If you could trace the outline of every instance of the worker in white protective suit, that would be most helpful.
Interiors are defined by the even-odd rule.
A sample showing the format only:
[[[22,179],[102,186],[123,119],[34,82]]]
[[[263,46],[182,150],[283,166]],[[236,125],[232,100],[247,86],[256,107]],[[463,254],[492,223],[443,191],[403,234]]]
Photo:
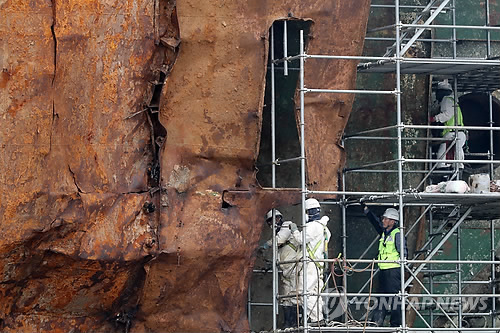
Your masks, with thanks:
[[[331,234],[327,226],[329,219],[327,216],[320,217],[320,204],[315,198],[310,198],[305,201],[305,207],[307,222],[305,229],[301,232],[297,230],[293,232],[293,236],[297,242],[302,242],[302,233],[305,233],[307,256],[309,260],[306,265],[305,272],[307,275],[307,318],[310,323],[320,323],[323,319],[323,300],[319,293],[323,291],[324,284],[323,277],[325,263],[316,261],[315,260],[328,258],[328,244]],[[299,276],[299,287],[302,291],[303,279],[303,270],[301,270]]]
[[[436,94],[436,99],[438,100],[440,108],[440,113],[430,118],[430,123],[437,122],[441,123],[445,126],[464,126],[462,113],[460,108],[453,97],[453,90],[450,84],[446,80],[438,83]],[[464,160],[464,148],[467,138],[465,130],[458,130],[457,132],[451,128],[445,128],[441,134],[444,140],[452,140],[455,138],[455,134],[457,135],[456,146],[452,147],[446,154],[447,149],[453,141],[447,141],[441,144],[437,153],[437,159],[444,160],[448,159],[449,160],[454,159],[456,148],[457,148],[456,160]],[[441,162],[435,167],[440,168],[445,168],[450,166],[450,163]],[[463,163],[458,163],[458,168],[463,170],[464,166]],[[457,110],[457,120],[455,123],[455,106]]]
[[[298,327],[298,310],[301,306],[302,300],[297,291],[297,282],[299,279],[298,269],[300,268],[298,261],[301,257],[302,251],[299,243],[291,236],[293,232],[297,230],[296,224],[290,221],[283,221],[283,216],[278,210],[274,210],[276,222],[276,245],[278,249],[278,258],[279,262],[283,262],[296,261],[292,263],[279,264],[282,271],[281,278],[281,294],[293,297],[282,298],[281,303],[283,307],[284,321],[283,328]],[[273,215],[273,209],[266,214],[266,221],[270,227],[272,227]],[[264,244],[263,248],[272,248],[272,238]]]

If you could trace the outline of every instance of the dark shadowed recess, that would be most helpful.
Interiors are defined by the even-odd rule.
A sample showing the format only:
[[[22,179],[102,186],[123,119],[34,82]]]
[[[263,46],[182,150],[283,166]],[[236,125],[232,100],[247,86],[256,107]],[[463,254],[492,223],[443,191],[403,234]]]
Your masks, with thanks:
[[[275,103],[276,124],[275,128],[276,150],[276,158],[280,160],[300,157],[300,145],[298,133],[298,127],[295,116],[295,109],[300,106],[294,103],[298,87],[299,73],[299,60],[288,62],[288,75],[284,76],[284,63],[278,63],[274,65],[275,85]],[[262,127],[259,155],[257,161],[257,179],[262,187],[272,187],[271,168],[272,163],[271,144],[271,81],[271,28],[269,34],[269,46],[265,93]],[[312,21],[292,20],[287,20],[287,51],[288,56],[298,55],[300,44],[300,30],[304,30],[305,44],[307,41]],[[300,187],[300,160],[281,163],[276,167],[276,187]],[[283,41],[284,31],[284,20],[274,22],[273,26],[274,36],[274,59],[282,59],[284,54],[284,45]]]
[[[463,115],[465,126],[490,126],[490,107],[488,94],[478,93],[470,93],[460,97],[459,102]],[[490,131],[485,130],[477,131],[469,130],[467,145],[469,154],[466,153],[466,159],[483,160],[490,159],[486,155],[490,150]],[[492,109],[493,115],[493,126],[498,128],[500,113],[500,101],[493,97]],[[499,159],[500,149],[500,135],[499,131],[493,131],[493,151],[495,160]],[[481,164],[470,164],[471,169],[483,169],[487,172],[490,166]]]

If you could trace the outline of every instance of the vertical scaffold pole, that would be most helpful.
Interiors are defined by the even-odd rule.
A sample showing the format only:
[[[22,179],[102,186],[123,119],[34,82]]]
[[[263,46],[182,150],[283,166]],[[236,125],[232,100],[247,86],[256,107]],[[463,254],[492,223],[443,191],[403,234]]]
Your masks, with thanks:
[[[458,82],[457,84],[458,76],[456,75],[454,76],[453,97],[454,119],[454,126],[459,126],[458,109],[459,108],[458,101]],[[455,155],[454,153],[455,160],[458,159],[458,154],[460,149],[464,149],[458,143],[458,137],[460,129],[456,128],[452,131],[454,131],[454,145]],[[458,162],[453,164],[453,169],[455,172],[456,176],[456,180],[460,180],[459,177],[459,166]]]
[[[486,30],[487,36],[487,58],[490,58],[491,54],[491,30],[487,29],[489,30]],[[488,0],[486,0],[486,26],[490,26],[490,1]]]
[[[493,101],[491,92],[489,92],[489,127],[493,127],[494,124],[493,119]],[[487,58],[491,58],[491,31],[487,29]],[[490,1],[486,0],[486,26],[490,26]],[[494,151],[493,142],[493,132],[494,131],[490,130],[490,153],[489,157],[491,161],[494,159],[493,155]],[[494,167],[493,163],[489,164],[490,170],[490,177],[493,177]]]
[[[457,288],[458,288],[457,292],[460,296],[462,293],[462,287],[463,289],[462,280],[462,273],[461,269],[462,265],[460,263],[456,265],[457,273]],[[457,260],[461,260],[461,226],[459,226],[456,232],[457,232]],[[458,327],[460,328],[462,327],[463,313],[463,309],[462,300],[461,298],[459,304],[458,309]]]
[[[490,220],[491,248],[491,261],[497,260],[495,258],[496,247],[495,240],[495,224],[494,220]],[[491,266],[491,293],[496,295],[496,279],[495,266],[493,263]],[[493,93],[489,92],[489,123],[492,128],[494,124],[493,119],[493,103],[492,94]],[[489,157],[492,162],[494,158],[494,143],[493,130],[490,130],[489,136],[490,140],[490,153]],[[496,326],[496,303],[493,298],[492,303],[491,315],[492,325],[494,329]],[[493,163],[490,163],[490,179],[493,179],[494,173],[494,167]]]
[[[398,160],[398,183],[399,205],[400,235],[401,252],[400,255],[400,273],[401,283],[400,287],[401,303],[401,315],[403,332],[406,332],[406,319],[405,312],[406,304],[405,289],[404,266],[406,261],[405,250],[405,238],[404,236],[405,232],[403,216],[403,174],[402,170],[403,166],[402,153],[402,121],[401,98],[401,62],[400,58],[401,54],[401,44],[400,37],[401,31],[400,12],[399,8],[400,4],[399,0],[395,0],[396,35],[396,95],[397,117],[397,134],[398,138],[397,142]]]
[[[434,225],[432,208],[429,212],[429,225],[428,234],[430,235],[434,233]],[[429,273],[429,288],[430,294],[434,294],[434,282],[433,275]],[[432,326],[434,322],[434,312],[432,308],[430,308],[429,310],[430,322]],[[433,245],[431,241],[429,245],[429,250],[433,251]],[[429,270],[433,270],[433,265],[429,263]]]
[[[275,188],[276,186],[276,165],[275,161],[276,157],[276,149],[275,126],[275,114],[276,110],[275,95],[275,66],[274,62],[275,58],[274,51],[274,24],[271,28],[271,51],[270,49],[271,57],[271,142],[271,151],[272,157],[271,155],[272,163],[272,187]]]
[[[495,259],[496,246],[495,243],[495,224],[494,220],[490,220],[491,250],[490,258],[493,262]],[[491,293],[496,295],[496,277],[495,266],[493,263],[491,266]],[[489,97],[489,126],[492,127],[494,126],[493,117],[493,100],[491,91],[488,93]],[[496,304],[495,299],[492,299],[491,318],[491,327],[496,328]],[[494,156],[494,143],[493,130],[490,130],[489,133],[490,144],[489,153],[490,151],[489,158],[493,162]],[[491,58],[491,31],[487,29],[487,58]],[[486,0],[486,26],[490,26],[490,1]],[[493,179],[494,171],[494,167],[493,163],[490,163],[490,179]]]
[[[276,166],[275,162],[276,158],[275,143],[275,82],[274,59],[274,24],[271,28],[271,78],[271,133],[272,175],[272,187],[276,188]],[[278,315],[277,307],[277,290],[278,292],[277,283],[278,274],[277,269],[277,255],[276,232],[276,221],[275,210],[273,210],[272,219],[273,222],[272,227],[272,280],[273,298],[272,302],[273,310],[273,330],[277,330],[277,313]]]
[[[283,40],[283,46],[284,56],[282,56],[286,59],[288,57],[288,53],[287,32],[287,22],[288,21],[284,20]],[[285,60],[283,64],[284,64],[284,76],[288,76],[288,60]]]
[[[452,37],[453,43],[452,41],[453,49],[453,59],[456,59],[457,55],[457,32],[456,28],[453,28],[452,31]],[[456,1],[454,0],[452,2],[452,25],[455,26],[456,24]]]
[[[495,224],[494,220],[490,220],[491,236],[490,234],[491,240],[490,239],[491,245],[491,259],[492,261],[496,260],[495,257]],[[495,264],[491,264],[491,293],[492,295],[496,294],[495,279],[496,281]],[[495,328],[496,326],[496,317],[497,319],[496,310],[496,303],[494,298],[492,298],[491,321],[491,327]]]
[[[345,204],[346,196],[344,193],[342,197],[344,202],[342,206],[342,249],[344,258],[348,258],[347,251],[347,241],[346,218],[346,206]],[[345,305],[346,310],[348,309],[347,284],[348,284],[347,279],[347,274],[342,275],[343,283],[343,301]],[[344,171],[342,174],[342,191],[345,192],[346,190],[346,175]],[[344,322],[346,325],[349,320],[347,310],[344,316]],[[334,271],[335,267],[332,267],[332,279],[335,279]],[[339,305],[341,301],[339,296]],[[344,141],[342,145],[344,148]]]
[[[493,130],[489,130],[489,140],[490,138],[489,147],[489,157],[490,161],[494,161],[494,134]],[[489,127],[493,127],[494,126],[493,115],[493,99],[491,91],[488,93],[489,97]],[[489,164],[490,170],[489,169],[490,174],[490,179],[493,179],[494,171],[494,165],[495,164],[491,163]]]
[[[304,46],[304,39],[303,30],[300,30],[300,126],[300,139],[301,161],[301,197],[302,219],[302,261],[303,283],[302,287],[303,299],[303,321],[304,333],[308,333],[308,325],[307,321],[308,317],[307,308],[307,293],[306,289],[307,283],[307,277],[306,270],[307,266],[306,247],[306,221],[305,204],[307,187],[306,189],[305,162],[305,143],[304,100],[305,91],[304,90],[304,63],[305,59]]]
[[[458,126],[458,104],[457,85],[457,81],[458,77],[456,74],[453,79],[454,79],[453,93],[454,121],[454,126]],[[458,136],[459,132],[458,128],[454,128],[454,141],[455,159],[458,159],[458,153],[460,149],[463,149],[463,147],[460,147],[458,143]],[[455,28],[452,29],[453,49],[453,59],[456,59],[457,55],[457,32]],[[452,2],[452,25],[455,26],[456,24],[456,1],[454,0]],[[458,162],[453,164],[453,169],[458,181],[459,177],[459,166]]]

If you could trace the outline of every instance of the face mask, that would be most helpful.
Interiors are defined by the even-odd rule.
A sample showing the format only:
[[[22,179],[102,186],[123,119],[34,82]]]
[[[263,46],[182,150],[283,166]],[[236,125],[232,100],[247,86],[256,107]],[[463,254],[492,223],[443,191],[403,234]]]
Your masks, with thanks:
[[[441,102],[443,98],[449,95],[451,95],[451,92],[447,90],[438,90],[436,93],[436,99],[440,102]]]
[[[283,223],[282,219],[278,218],[276,220],[276,232],[278,232],[281,228]],[[266,221],[269,227],[272,229],[272,219],[268,220],[270,221]]]
[[[313,208],[315,209],[311,209],[306,212],[307,216],[306,222],[311,221],[319,220],[320,218],[320,209],[318,208]]]

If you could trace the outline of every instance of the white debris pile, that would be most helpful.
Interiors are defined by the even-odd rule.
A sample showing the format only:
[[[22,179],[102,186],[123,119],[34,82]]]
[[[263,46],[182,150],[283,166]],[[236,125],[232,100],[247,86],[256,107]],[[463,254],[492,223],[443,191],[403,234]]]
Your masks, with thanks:
[[[466,182],[461,180],[455,180],[451,181],[441,182],[435,185],[430,185],[426,187],[425,192],[428,193],[457,193],[462,194],[470,192],[470,188]]]
[[[459,193],[457,194],[471,193],[480,194],[494,192],[500,192],[500,180],[490,180],[489,174],[473,174],[475,175],[470,175],[468,183],[462,180],[444,181],[434,185],[430,185],[426,187],[425,192],[428,193]]]
[[[483,174],[476,174],[470,175],[469,180],[469,184],[471,188],[473,193],[479,193],[477,194],[485,193],[489,193],[490,191],[490,175],[485,173],[481,173]]]

